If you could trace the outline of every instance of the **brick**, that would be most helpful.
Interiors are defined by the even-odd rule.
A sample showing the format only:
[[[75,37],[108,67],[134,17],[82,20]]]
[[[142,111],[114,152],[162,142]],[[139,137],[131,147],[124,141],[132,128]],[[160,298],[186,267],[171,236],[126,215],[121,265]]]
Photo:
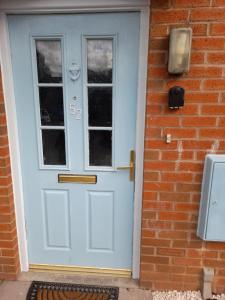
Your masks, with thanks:
[[[185,258],[176,257],[171,260],[173,260],[173,264],[176,265],[192,266],[200,266],[201,264],[201,259],[197,259]]]
[[[219,94],[220,93],[215,93],[211,92],[207,93],[208,92],[191,93],[187,92],[185,95],[185,101],[187,101],[189,103],[213,103],[218,102]]]
[[[218,21],[222,20],[222,22],[225,18],[225,10],[222,8],[202,8],[200,9],[196,9],[191,12],[191,20],[194,21]]]
[[[179,152],[177,151],[165,151],[163,152],[162,153],[162,159],[163,161],[168,160],[173,160],[171,161],[177,160],[179,156]]]
[[[164,265],[157,265],[156,268],[157,271],[162,272],[170,273],[179,274],[185,273],[186,268],[183,266]],[[181,251],[183,251],[182,249]]]
[[[171,161],[176,160],[191,160],[193,159],[193,155],[194,155],[193,151],[177,152],[179,151],[164,151],[162,154],[162,160],[173,160]]]
[[[191,274],[194,275],[192,274],[196,275],[200,275],[201,277],[202,273],[202,267],[195,267],[191,266],[193,267],[187,267],[186,270],[187,274]]]
[[[148,70],[148,75],[151,79],[152,76],[152,78],[156,77],[159,78],[164,78],[168,76],[168,72],[166,67],[165,66],[161,67],[162,66],[158,66],[156,67],[150,67],[149,72]]]
[[[157,192],[149,191],[144,191],[143,196],[144,199],[149,201],[153,200],[157,200],[157,197],[158,193]]]
[[[142,231],[142,237],[145,238],[155,238],[156,234],[154,231],[145,229],[143,230]]]
[[[142,256],[142,261],[145,262],[150,263],[163,264],[167,264],[169,263],[169,259],[168,257],[152,256]]]
[[[152,246],[159,247],[157,246],[164,247],[169,247],[170,245],[170,240],[160,239],[156,238],[158,239],[146,238],[142,238],[142,245],[145,246],[149,246],[154,247]]]
[[[225,64],[225,53],[223,52],[209,52],[211,53],[207,53],[207,59],[208,63],[213,64]]]
[[[212,142],[207,140],[184,140],[182,144],[183,144],[183,148],[186,149],[193,149],[191,150],[195,149],[199,150],[204,149],[210,149],[212,145]]]
[[[170,80],[168,81],[166,86],[167,88],[168,89],[174,86],[175,85],[181,86],[186,89],[189,90],[194,90],[192,91],[200,90],[200,85],[201,81],[196,79],[184,79],[182,80]]]
[[[225,105],[204,105],[201,110],[202,114],[217,115],[224,115],[225,113]]]
[[[150,263],[141,263],[141,272],[144,271],[154,271],[155,269],[155,265]]]
[[[198,64],[203,64],[205,59],[205,53],[203,52],[196,52],[193,50],[192,49],[191,58],[191,65]]]
[[[164,25],[154,25],[156,26],[152,25],[150,28],[150,37],[164,37],[168,35],[168,26]]]
[[[143,211],[142,216],[143,220],[146,219],[148,220],[153,218],[153,220],[156,216],[156,213],[151,211]]]
[[[199,78],[216,77],[221,77],[222,75],[222,68],[220,67],[207,67],[193,66],[192,68],[191,66],[190,73],[189,71],[188,76],[195,78],[201,77]]]
[[[211,24],[210,27],[210,33],[211,35],[220,36],[224,36],[225,34],[225,23],[213,23],[215,24]]]
[[[177,220],[183,221],[188,219],[188,214],[186,213],[176,212],[172,212],[168,211],[166,212],[160,212],[159,215],[159,220],[170,220],[179,221]]]
[[[168,202],[162,202],[150,201],[146,201],[143,205],[143,210],[171,210],[172,208],[172,203]]]
[[[216,38],[208,37],[194,37],[193,39],[192,46],[194,50],[220,50],[224,48],[225,40],[225,38],[219,38],[221,37]]]
[[[218,252],[216,251],[202,251],[202,257],[207,258],[216,258],[216,260],[218,256]]]
[[[158,65],[164,65],[166,62],[166,52],[151,52],[149,55],[149,64]]]
[[[190,223],[189,221],[187,222],[176,222],[172,223],[174,224],[174,229],[177,230],[192,230],[196,228],[196,224],[194,223]],[[184,203],[183,205],[188,205]]]
[[[162,231],[158,233],[159,237],[159,238],[172,239],[178,239],[176,240],[180,239],[184,240],[187,239],[187,232],[182,231],[178,231],[173,230],[169,231]],[[177,256],[181,256],[181,255],[174,255]],[[166,255],[169,256],[169,254]],[[182,257],[183,256],[185,255],[182,255]]]
[[[150,50],[153,50],[168,51],[169,42],[168,37],[164,37],[166,38],[155,38],[151,39],[150,45],[149,46]]]
[[[186,117],[182,120],[182,124],[183,126],[194,127],[204,127],[215,126],[216,124],[216,118],[212,117],[206,117],[197,116],[193,117]]]
[[[182,212],[191,211],[197,211],[199,207],[199,205],[198,204],[190,203],[179,203],[175,204],[175,210],[178,211],[184,211]]]
[[[190,199],[190,195],[186,193],[181,193],[175,192],[177,193],[160,192],[160,200],[163,201],[173,201],[178,202],[176,201],[182,202],[184,201],[185,202],[189,200]]]
[[[145,182],[144,184],[144,188],[145,190],[158,191],[173,191],[174,189],[174,185],[173,183],[161,182]]]
[[[197,172],[201,172],[203,167],[202,164],[203,163],[193,162],[180,162],[179,165],[179,171]]]
[[[170,6],[170,0],[152,0],[151,3],[151,7],[152,9],[157,8],[162,8],[160,9],[165,8],[169,8]]]
[[[145,169],[152,170],[156,170],[160,171],[164,170],[168,171],[169,170],[174,170],[175,166],[175,163],[173,162],[157,161],[153,161],[149,162],[145,162]]]
[[[147,127],[145,131],[145,136],[147,140],[147,138],[150,139],[161,138],[162,132],[161,134],[161,129],[159,128],[151,128],[153,127],[149,128]]]
[[[224,125],[225,127],[225,117],[223,117],[219,119],[219,126],[223,127]]]
[[[145,150],[145,160],[158,160],[159,158],[159,152],[157,151],[151,150],[153,151],[149,150]]]
[[[167,128],[165,129],[164,129],[163,133],[164,137],[166,134],[171,134],[172,138],[172,139],[177,138],[184,138],[182,139],[189,138],[196,138],[197,131],[195,130],[197,129],[183,128]]]
[[[167,281],[169,278],[169,274],[165,273],[153,272],[147,272],[149,273],[145,274],[146,279],[148,279],[150,281],[154,280],[155,281],[162,280]]]
[[[184,173],[180,172],[178,173],[164,172],[166,173],[162,173],[161,180],[164,181],[171,182],[169,181],[174,182],[189,182],[193,180],[193,175],[189,173]]]
[[[167,116],[169,117],[151,117],[147,119],[147,125],[158,126],[178,126],[179,124],[179,118],[177,117]]]
[[[172,228],[172,222],[163,221],[153,220],[149,220],[149,227],[153,229],[167,229],[167,230]]]
[[[213,129],[201,129],[199,135],[200,133],[200,137],[203,138],[215,139],[216,138],[220,139],[224,139],[225,135],[225,129],[223,128],[215,128]]]
[[[205,36],[207,33],[207,24],[191,24],[191,27],[193,32],[193,36]]]
[[[175,8],[180,7],[188,8],[195,7],[206,7],[210,5],[210,0],[198,0],[200,1],[192,0],[172,0],[172,4]]]
[[[5,257],[15,257],[16,254],[14,249],[2,249],[2,256]]]
[[[225,1],[223,0],[213,0],[212,6],[223,7],[225,6]]]
[[[145,144],[145,148],[148,149],[157,150],[155,149],[162,150],[177,150],[177,143],[176,141],[172,141],[170,144],[166,144],[164,140],[146,140]]]
[[[167,93],[162,93],[161,91],[156,93],[157,92],[152,92],[152,91],[147,93],[147,104],[154,103],[160,104],[164,104],[167,103],[168,97]]]
[[[205,80],[204,84],[204,88],[206,89],[213,90],[225,90],[225,80],[223,79],[208,79],[210,80]]]
[[[169,24],[178,23],[182,23],[186,21],[188,17],[188,11],[186,10],[176,10],[172,11],[158,10],[157,11],[153,11],[151,15],[152,23],[152,24],[163,23],[171,23]]]
[[[209,259],[205,259],[204,258],[203,263],[206,267],[219,268],[225,268],[225,261],[217,259],[218,260]]]
[[[155,248],[153,247],[142,247],[141,250],[142,255],[153,255],[155,251]],[[147,270],[153,270],[153,268],[151,267],[148,266],[152,266],[154,265],[147,263],[149,264],[143,263],[142,262],[141,267],[142,271]],[[147,264],[147,268],[144,268],[144,266],[146,266]]]
[[[144,181],[158,181],[160,176],[159,177],[159,172],[145,172],[144,175]]]

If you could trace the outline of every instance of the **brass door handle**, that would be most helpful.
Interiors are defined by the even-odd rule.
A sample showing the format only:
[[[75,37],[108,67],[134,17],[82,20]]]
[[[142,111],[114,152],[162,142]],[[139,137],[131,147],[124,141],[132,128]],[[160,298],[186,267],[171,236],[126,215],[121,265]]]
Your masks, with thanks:
[[[130,165],[128,166],[123,166],[117,167],[117,170],[127,170],[131,171],[129,173],[130,177],[130,181],[134,181],[135,173],[135,152],[136,151],[132,150],[130,152]]]

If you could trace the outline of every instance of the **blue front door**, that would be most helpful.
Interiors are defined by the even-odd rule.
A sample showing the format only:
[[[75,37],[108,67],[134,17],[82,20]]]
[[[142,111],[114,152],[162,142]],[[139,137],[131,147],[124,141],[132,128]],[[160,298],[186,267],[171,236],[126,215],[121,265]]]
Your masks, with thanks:
[[[131,150],[135,150],[135,134],[139,32],[139,13],[103,13],[70,15],[8,16],[16,102],[17,117],[19,134],[28,243],[29,264],[60,265],[131,270],[132,252],[133,206],[134,181],[130,180],[129,169],[118,169],[118,167],[129,166]]]

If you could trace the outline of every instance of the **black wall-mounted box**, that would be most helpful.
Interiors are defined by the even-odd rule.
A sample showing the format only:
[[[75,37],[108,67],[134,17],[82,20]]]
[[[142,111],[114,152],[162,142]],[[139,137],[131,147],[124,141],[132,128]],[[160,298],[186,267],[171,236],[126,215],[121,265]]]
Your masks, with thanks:
[[[169,93],[169,98],[168,105],[170,109],[180,109],[178,108],[184,106],[184,92],[185,92],[183,88],[178,86],[173,86],[175,87],[170,88]]]

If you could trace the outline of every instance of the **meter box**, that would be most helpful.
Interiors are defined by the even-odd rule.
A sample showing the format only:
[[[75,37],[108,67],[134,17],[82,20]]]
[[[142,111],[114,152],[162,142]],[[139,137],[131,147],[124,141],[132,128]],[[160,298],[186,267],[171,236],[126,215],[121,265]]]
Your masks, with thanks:
[[[206,156],[205,161],[204,171],[202,185],[201,198],[198,223],[197,235],[204,240],[209,241],[218,241],[225,242],[225,155],[216,155],[210,154]]]

